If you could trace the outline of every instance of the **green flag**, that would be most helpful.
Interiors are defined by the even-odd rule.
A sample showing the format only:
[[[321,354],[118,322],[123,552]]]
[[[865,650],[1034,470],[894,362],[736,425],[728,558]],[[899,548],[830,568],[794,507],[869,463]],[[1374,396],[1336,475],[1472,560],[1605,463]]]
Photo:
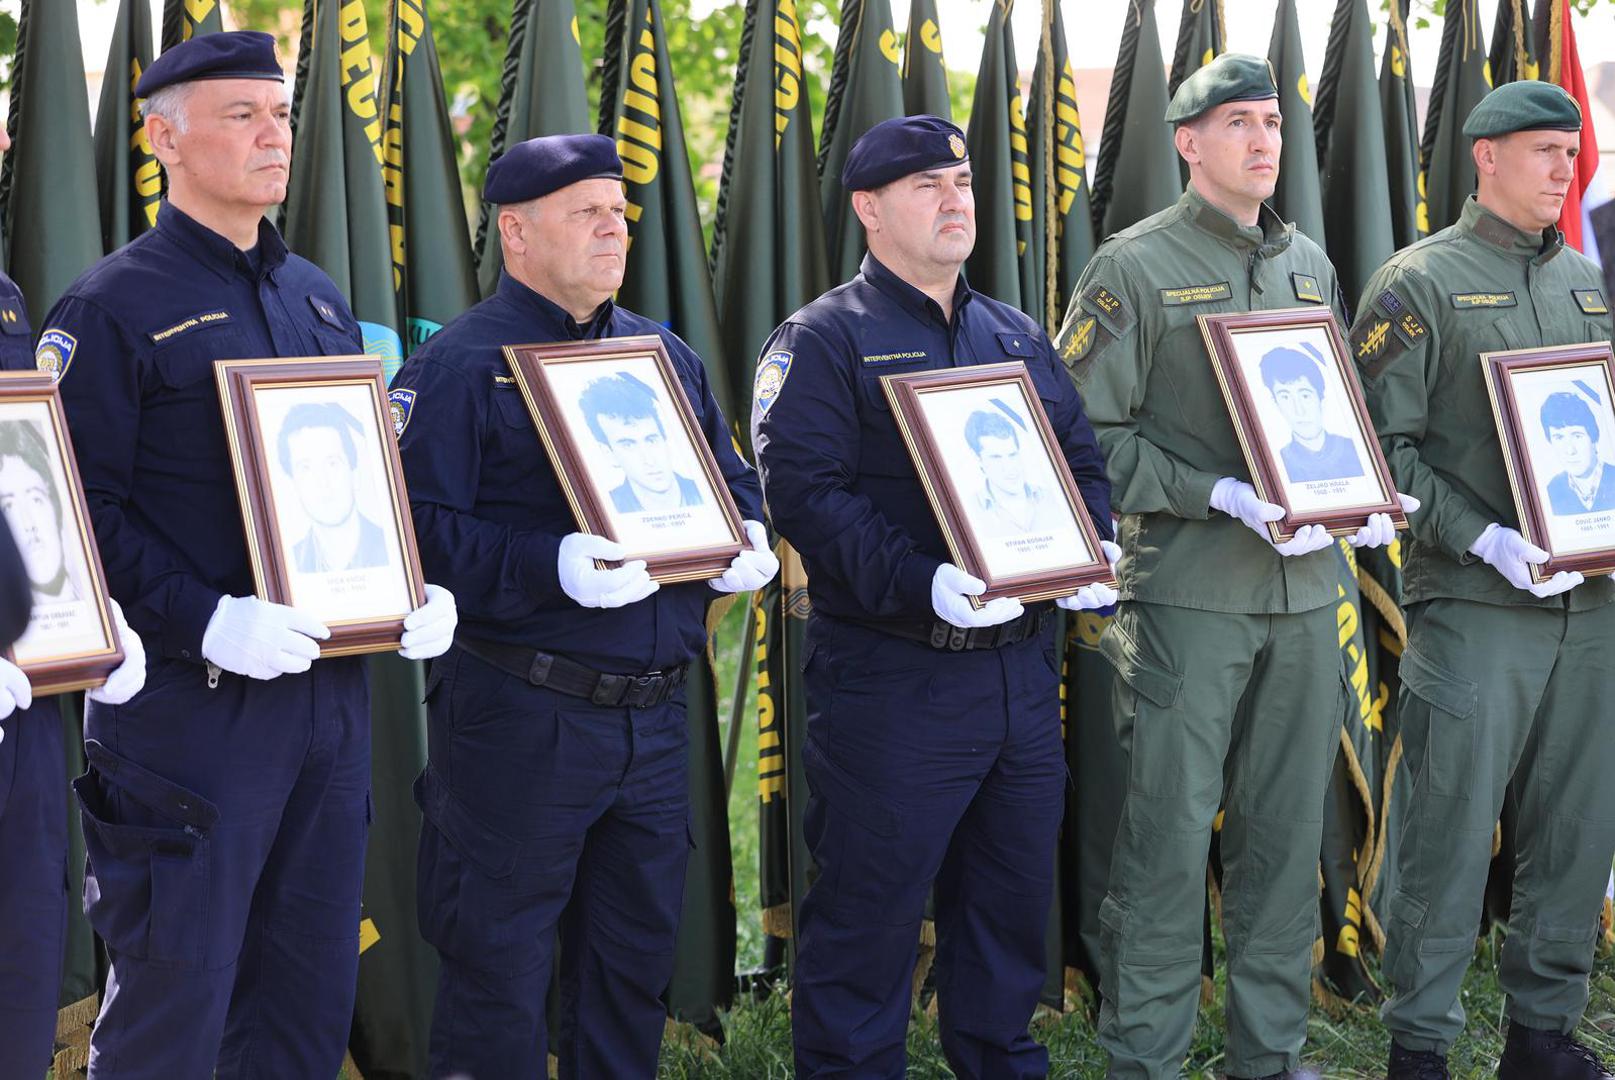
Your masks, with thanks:
[[[1319,86],[1316,115],[1318,157],[1322,161],[1324,218],[1326,247],[1349,305],[1355,305],[1366,280],[1397,249],[1386,207],[1390,199],[1384,123],[1373,65],[1372,32],[1367,0],[1337,0]]]
[[[1381,709],[1370,680],[1371,645],[1358,586],[1358,568],[1354,550],[1342,539],[1335,544],[1338,573],[1336,615],[1347,689],[1341,732],[1341,746],[1326,790],[1320,872],[1323,884],[1321,901],[1322,961],[1316,973],[1320,996],[1334,995],[1343,1000],[1379,998],[1379,990],[1363,961],[1367,912],[1365,882],[1375,848],[1378,826],[1378,762],[1375,741],[1382,732]]]
[[[902,78],[904,115],[930,114],[951,120],[951,107],[936,4],[936,0],[913,0],[909,9],[907,29],[905,33]]]
[[[729,416],[747,443],[754,363],[764,340],[783,320],[827,289],[830,284],[815,158],[808,83],[802,65],[801,26],[795,0],[748,0],[721,180],[711,258],[725,362],[730,365],[734,412]]]
[[[811,611],[805,571],[793,549],[781,541],[777,549],[782,571],[755,595],[753,603],[758,730],[759,894],[764,934],[773,939],[794,939],[794,918],[805,890],[810,860],[802,830],[807,790],[801,754],[807,723],[805,687],[796,658],[803,655],[806,624]]]
[[[1169,99],[1152,2],[1125,0],[1128,7],[1104,120],[1098,165],[1093,182],[1093,207],[1099,240],[1173,204],[1183,191],[1171,126],[1164,119]]]
[[[506,148],[532,138],[557,134],[583,133],[590,130],[587,94],[573,0],[513,0],[508,44],[501,77],[501,97],[490,141],[490,163],[502,156]],[[491,204],[482,203],[475,243],[480,291],[484,297],[494,291],[502,265],[502,255]]]
[[[1536,39],[1529,6],[1525,0],[1498,0],[1491,45],[1489,65],[1493,85],[1500,86],[1511,81],[1540,79],[1540,67],[1536,47]]]
[[[1034,71],[1027,115],[1033,184],[1033,204],[1035,224],[1041,214],[1042,228],[1034,228],[1035,264],[1043,269],[1045,306],[1039,320],[1051,334],[1056,332],[1066,303],[1095,248],[1083,136],[1072,68],[1059,3],[1045,3],[1046,20]]]
[[[389,221],[393,274],[407,351],[412,351],[477,300],[476,277],[458,170],[458,144],[451,124],[437,52],[425,0],[392,0],[383,88],[387,89],[383,174]]]
[[[379,356],[389,381],[403,362],[387,210],[381,172],[383,117],[377,99],[364,5],[314,0],[305,11],[305,35],[311,43],[306,74],[296,89],[298,120],[282,229],[289,248],[318,265],[347,297],[363,332],[365,352]]]
[[[222,31],[222,5],[219,0],[165,0],[161,38],[161,46],[164,51],[197,35]]]
[[[1168,81],[1168,98],[1174,95],[1183,81],[1226,49],[1225,23],[1221,0],[1183,0],[1177,39]]]
[[[725,415],[730,417],[726,375],[679,104],[658,0],[615,0],[608,10],[600,129],[615,138],[624,165],[630,250],[625,278],[617,298],[624,307],[668,325],[696,350]],[[694,849],[690,855],[672,977],[667,996],[669,1013],[710,1033],[722,1033],[717,1011],[732,1004],[736,950],[736,915],[733,896],[733,872],[714,670],[708,653],[699,658],[688,684],[687,717],[690,738],[689,785]]]
[[[989,16],[966,137],[973,176],[977,231],[976,244],[965,266],[970,286],[1032,315],[1040,324],[1046,321],[1041,270],[1032,240],[1035,223],[1028,144],[1010,21],[1011,0],[995,0]]]
[[[35,328],[68,285],[103,254],[88,101],[76,5],[58,0],[24,0],[20,12],[8,127],[15,144],[0,169],[0,206],[4,206],[4,227],[10,275],[22,290]]]
[[[855,141],[877,123],[905,114],[899,48],[888,0],[844,0],[830,83],[825,105],[818,163],[820,189],[827,240],[827,254],[832,283],[846,282],[856,275],[866,249],[864,231],[841,184],[841,170]]]
[[[1471,153],[1471,141],[1462,134],[1462,126],[1470,112],[1491,87],[1478,0],[1448,0],[1435,79],[1430,96],[1420,152],[1422,172],[1421,184],[1428,206],[1428,232],[1436,232],[1456,222],[1465,200],[1476,188],[1476,172]]]
[[[614,137],[624,165],[630,252],[618,300],[628,309],[669,326],[701,356],[709,384],[727,419],[745,422],[732,411],[731,396],[692,174],[659,0],[615,0],[609,11],[604,84],[611,90],[602,95],[601,131]]]
[[[1422,175],[1419,162],[1419,139],[1416,122],[1416,106],[1411,71],[1406,22],[1409,0],[1388,0],[1387,44],[1383,51],[1379,80],[1380,107],[1383,119],[1390,213],[1394,248],[1400,249],[1428,233],[1427,212],[1421,188]],[[1354,305],[1359,297],[1351,296]]]
[[[154,224],[163,190],[162,172],[146,136],[134,87],[152,60],[152,29],[150,4],[144,0],[119,0],[94,128],[95,169],[98,182],[103,251],[109,254]]]
[[[1312,110],[1313,97],[1306,74],[1295,0],[1279,0],[1267,57],[1278,86],[1284,136],[1277,187],[1271,203],[1278,214],[1320,245],[1325,242],[1323,209]]]

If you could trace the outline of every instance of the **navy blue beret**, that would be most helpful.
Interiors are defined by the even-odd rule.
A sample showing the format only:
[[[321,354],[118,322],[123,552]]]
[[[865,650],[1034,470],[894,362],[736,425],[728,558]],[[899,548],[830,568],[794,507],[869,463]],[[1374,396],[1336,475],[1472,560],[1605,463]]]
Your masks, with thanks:
[[[228,31],[200,35],[164,51],[143,73],[135,88],[135,96],[143,98],[172,85],[198,80],[235,79],[258,79],[284,81],[285,75],[275,51],[275,40],[271,34],[255,31]]]
[[[848,191],[872,190],[913,173],[960,165],[969,160],[962,130],[947,120],[931,115],[918,115],[890,119],[875,125],[856,141],[848,155],[842,173],[842,186]]]
[[[510,148],[488,167],[484,188],[484,199],[496,205],[514,204],[539,198],[579,181],[595,178],[623,179],[623,169],[614,141],[608,136],[596,134],[546,136],[527,140]]]

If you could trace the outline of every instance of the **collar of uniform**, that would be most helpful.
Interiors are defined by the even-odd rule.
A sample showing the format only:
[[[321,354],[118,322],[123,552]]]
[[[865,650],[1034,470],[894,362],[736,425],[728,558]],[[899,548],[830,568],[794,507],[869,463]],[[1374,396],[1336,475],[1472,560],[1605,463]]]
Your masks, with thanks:
[[[1538,262],[1545,262],[1559,253],[1563,245],[1563,237],[1556,227],[1551,226],[1537,234],[1523,231],[1481,205],[1473,194],[1464,201],[1457,227],[1471,233],[1479,239],[1507,253]]]
[[[1270,252],[1282,250],[1290,244],[1294,227],[1285,222],[1265,202],[1260,206],[1258,224],[1254,226],[1242,226],[1204,198],[1191,184],[1187,185],[1179,203],[1187,217],[1202,229],[1233,247],[1246,247],[1263,249]]]
[[[233,242],[205,226],[164,200],[159,207],[157,227],[182,247],[197,257],[198,261],[222,279],[228,280],[235,272],[251,277],[253,272],[250,261]],[[260,277],[270,275],[286,261],[288,250],[278,231],[266,218],[259,222]]]
[[[615,305],[608,297],[585,324],[580,325],[571,314],[548,298],[532,289],[502,269],[496,292],[515,308],[539,315],[546,333],[556,340],[568,339],[578,340],[603,337]]]
[[[920,318],[930,317],[946,326],[949,321],[943,317],[940,307],[931,297],[898,276],[867,251],[861,264],[862,277],[879,290]],[[962,271],[954,287],[953,310],[956,317],[973,294]]]

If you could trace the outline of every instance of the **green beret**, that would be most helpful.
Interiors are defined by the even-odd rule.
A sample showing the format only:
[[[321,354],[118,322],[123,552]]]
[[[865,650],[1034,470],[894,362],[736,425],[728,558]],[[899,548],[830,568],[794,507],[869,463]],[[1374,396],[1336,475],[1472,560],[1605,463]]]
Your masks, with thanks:
[[[1165,117],[1167,123],[1178,124],[1192,120],[1214,107],[1228,102],[1276,99],[1278,92],[1270,63],[1264,57],[1248,54],[1226,53],[1218,56],[1183,81],[1169,104]]]
[[[1492,138],[1525,130],[1581,131],[1583,119],[1579,104],[1566,90],[1556,84],[1532,80],[1524,80],[1505,84],[1489,92],[1471,111],[1463,127],[1463,134],[1471,139]]]

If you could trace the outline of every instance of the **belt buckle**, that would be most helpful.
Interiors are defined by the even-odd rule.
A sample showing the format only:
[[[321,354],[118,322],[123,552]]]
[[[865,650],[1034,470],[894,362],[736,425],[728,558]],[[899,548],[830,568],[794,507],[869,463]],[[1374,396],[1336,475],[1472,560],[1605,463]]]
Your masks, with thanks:
[[[657,693],[663,682],[662,672],[653,672],[633,677],[629,681],[629,686],[625,696],[625,702],[633,707],[644,708],[656,703]]]
[[[947,646],[949,651],[956,652],[963,651],[969,647],[971,632],[969,628],[959,627],[952,627],[948,636]]]

